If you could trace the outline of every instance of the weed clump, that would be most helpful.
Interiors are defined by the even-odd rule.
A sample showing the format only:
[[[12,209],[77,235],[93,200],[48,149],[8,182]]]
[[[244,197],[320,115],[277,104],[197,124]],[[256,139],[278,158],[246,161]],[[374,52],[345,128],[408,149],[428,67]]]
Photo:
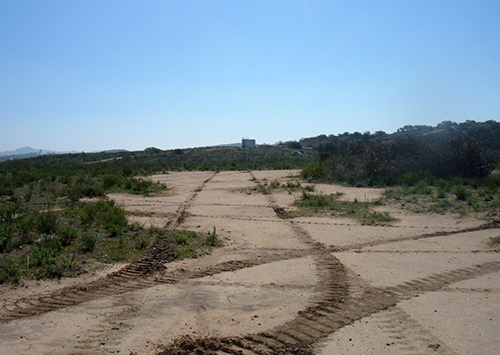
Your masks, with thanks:
[[[456,195],[456,199],[460,201],[465,201],[469,198],[470,194],[466,187],[462,185],[458,185],[454,190],[454,194]]]
[[[386,201],[392,201],[400,203],[402,207],[415,212],[453,213],[462,216],[472,213],[480,214],[481,218],[492,219],[497,219],[500,212],[500,178],[490,177],[488,179],[482,180],[478,179],[470,180],[462,179],[448,180],[440,179],[430,183],[426,184],[425,189],[407,186],[391,188],[385,191],[385,197]]]
[[[0,271],[0,283],[10,282],[13,283],[19,283],[22,276],[20,267],[17,262],[15,262],[12,258],[7,256],[3,258],[2,263],[2,267]]]
[[[353,201],[344,201],[339,198],[343,195],[337,192],[337,193],[328,195],[320,194],[313,194],[303,191],[301,199],[294,202],[295,206],[299,207],[299,214],[304,215],[327,215],[352,218],[357,220],[364,224],[383,224],[391,222],[395,220],[388,212],[379,212],[373,210],[374,203],[364,202],[360,202],[356,199]]]
[[[500,245],[500,234],[499,236],[492,238],[490,242],[490,246],[495,247]]]
[[[211,232],[201,233],[190,231],[173,231],[171,237],[176,244],[175,248],[177,253],[177,258],[196,258],[201,255],[207,254],[215,247],[219,247],[224,244],[217,234],[215,226]]]

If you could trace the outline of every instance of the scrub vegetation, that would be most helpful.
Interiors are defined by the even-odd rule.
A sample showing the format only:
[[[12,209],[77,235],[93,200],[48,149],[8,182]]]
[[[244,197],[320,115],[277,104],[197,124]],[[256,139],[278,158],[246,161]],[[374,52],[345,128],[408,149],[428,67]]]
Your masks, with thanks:
[[[213,248],[221,245],[215,229],[210,232],[173,231],[157,227],[146,228],[136,223],[130,223],[123,207],[105,196],[109,193],[121,192],[149,196],[163,193],[168,188],[161,184],[152,182],[147,176],[174,170],[217,170],[298,168],[306,165],[311,159],[312,154],[295,156],[290,154],[290,150],[279,147],[264,146],[257,149],[221,148],[202,148],[166,151],[150,148],[140,152],[90,153],[39,156],[35,158],[6,161],[0,164],[0,282],[17,282],[22,278],[59,278],[65,275],[76,275],[93,262],[111,263],[137,260],[146,253],[148,249],[161,240],[170,240],[176,258],[195,257],[205,254]]]
[[[173,258],[196,257],[205,253],[220,243],[216,235],[183,231],[172,231],[158,227],[144,227],[137,223],[130,223],[123,208],[114,201],[101,197],[93,200],[75,201],[68,198],[59,198],[50,200],[50,196],[45,196],[46,200],[36,202],[39,198],[33,198],[31,204],[22,199],[2,202],[0,210],[0,251],[2,255],[2,269],[0,269],[0,282],[17,282],[22,278],[59,278],[65,275],[77,275],[91,262],[111,263],[137,260],[159,241],[166,240],[170,242],[174,251]]]
[[[470,214],[475,214],[483,218],[491,220],[497,219],[500,214],[500,178],[491,176],[485,179],[476,179],[472,180],[462,179],[452,179],[448,180],[440,179],[431,185],[425,181],[421,181],[412,186],[408,186],[388,188],[385,193],[386,201],[400,205],[402,208],[416,212],[432,212],[441,214],[450,213],[454,213],[463,216]]]
[[[387,187],[385,202],[394,202],[407,209],[419,212],[454,213],[461,215],[475,213],[487,219],[497,219],[500,212],[500,175],[498,174],[500,157],[500,123],[489,121],[481,123],[470,121],[458,124],[450,121],[444,121],[436,127],[426,126],[405,126],[389,136],[383,132],[343,134],[336,136],[321,136],[305,139],[301,142],[312,146],[319,151],[319,159],[305,167],[301,173],[302,177],[311,182],[329,182],[361,187],[373,186],[380,187]]]
[[[246,149],[231,147],[215,147],[167,150],[150,148],[137,152],[128,151],[51,155],[0,162],[0,282],[17,282],[22,278],[49,278],[78,274],[90,263],[97,261],[107,263],[136,260],[158,241],[167,239],[172,243],[177,257],[196,257],[221,244],[215,232],[171,231],[156,227],[146,228],[136,223],[130,223],[122,206],[106,197],[108,193],[119,192],[151,196],[164,193],[168,187],[152,181],[148,176],[175,171],[208,170],[214,171],[225,170],[301,169],[301,179],[274,181],[243,191],[248,194],[281,190],[291,193],[302,193],[295,203],[297,215],[321,214],[353,218],[368,224],[391,223],[392,217],[386,213],[376,211],[374,203],[342,200],[339,195],[314,194],[314,182],[338,183],[354,186],[372,186],[387,187],[386,197],[377,203],[394,203],[413,211],[466,214],[477,213],[488,219],[497,219],[500,212],[500,176],[493,171],[499,168],[500,146],[500,123],[489,121],[481,123],[470,121],[458,124],[446,120],[437,126],[405,126],[392,135],[382,132],[348,133],[316,137]]]
[[[380,202],[361,202],[356,199],[353,201],[345,201],[340,199],[341,193],[327,195],[323,194],[312,194],[304,191],[301,198],[293,204],[300,209],[295,213],[302,216],[321,215],[326,215],[338,217],[346,217],[355,219],[364,224],[385,224],[396,220],[386,212],[380,212],[373,210],[373,207],[380,204]]]
[[[423,180],[432,185],[443,179],[455,181],[461,179],[466,181],[487,178],[496,167],[500,156],[500,123],[493,121],[478,123],[471,121],[459,124],[446,121],[436,127],[424,126],[405,126],[396,133],[388,135],[383,132],[343,134],[334,136],[304,140],[304,144],[309,143],[316,147],[320,154],[320,159],[303,169],[302,174],[304,178],[316,181],[339,182],[354,186],[411,186]]]

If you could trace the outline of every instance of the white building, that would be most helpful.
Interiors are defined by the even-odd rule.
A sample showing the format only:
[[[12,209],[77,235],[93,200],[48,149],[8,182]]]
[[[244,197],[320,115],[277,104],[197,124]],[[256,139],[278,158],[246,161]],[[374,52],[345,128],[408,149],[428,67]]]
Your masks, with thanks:
[[[249,148],[256,147],[256,140],[254,139],[243,138],[242,141],[242,147],[245,148]]]

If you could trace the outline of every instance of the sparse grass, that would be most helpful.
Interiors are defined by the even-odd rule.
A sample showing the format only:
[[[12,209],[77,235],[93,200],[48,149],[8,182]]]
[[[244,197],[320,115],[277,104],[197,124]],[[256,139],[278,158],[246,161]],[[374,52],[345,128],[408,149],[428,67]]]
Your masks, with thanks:
[[[125,231],[116,237],[112,237],[104,231],[90,230],[81,231],[78,237],[74,239],[74,229],[66,229],[66,240],[55,234],[45,235],[32,245],[17,252],[15,256],[5,256],[0,267],[0,283],[7,282],[18,282],[23,278],[34,278],[38,279],[49,278],[59,278],[65,275],[72,275],[78,272],[79,267],[86,264],[93,259],[99,262],[108,263],[137,260],[146,253],[147,249],[162,239],[170,240],[175,252],[176,259],[195,258],[210,253],[213,248],[222,246],[222,241],[218,236],[215,228],[210,232],[172,231],[158,227],[141,227],[138,231],[136,226],[134,231]],[[68,240],[71,242],[62,243]]]
[[[303,191],[312,192],[315,190],[315,186],[313,184],[309,184],[303,185],[298,179],[293,179],[285,182],[281,182],[277,180],[274,180],[269,183],[265,182],[262,187],[258,186],[254,186],[236,189],[232,190],[249,195],[256,193],[264,193],[263,189],[270,189],[276,192],[280,191],[285,191],[291,194],[297,191]]]
[[[215,226],[212,232],[201,233],[190,231],[176,231],[172,232],[172,238],[175,242],[175,249],[177,254],[177,258],[196,258],[199,256],[207,254],[215,247],[219,247],[223,245],[222,240],[218,237]]]
[[[453,181],[437,180],[433,186],[421,184],[420,183],[412,187],[399,187],[387,189],[385,193],[385,201],[399,203],[403,208],[416,212],[430,212],[442,214],[450,213],[462,216],[473,214],[481,218],[490,219],[497,219],[500,212],[500,200],[499,181],[496,179],[487,179],[483,181]]]
[[[360,202],[355,199],[353,202],[340,200],[341,193],[327,195],[321,194],[312,194],[304,191],[301,198],[294,203],[295,206],[299,207],[299,215],[311,216],[312,215],[326,215],[352,218],[359,221],[364,224],[383,224],[391,222],[395,220],[389,213],[374,211],[373,207],[376,203]]]
[[[238,188],[234,189],[231,191],[242,193],[247,195],[251,195],[255,193],[262,193],[262,190],[257,186],[248,186],[250,187]]]
[[[493,237],[490,241],[490,246],[495,247],[499,246],[500,244],[500,235],[496,237]]]
[[[208,232],[206,237],[204,241],[204,245],[206,245],[210,247],[218,247],[223,245],[222,241],[218,236],[216,231],[216,227],[214,227],[212,232]]]
[[[292,193],[296,191],[305,190],[306,188],[306,187],[303,187],[300,181],[293,179],[295,180],[288,180],[285,182],[281,182],[277,180],[273,180],[269,185],[269,188],[275,190],[281,189],[286,191],[291,194]],[[307,185],[307,188],[308,189],[310,189],[312,185]]]

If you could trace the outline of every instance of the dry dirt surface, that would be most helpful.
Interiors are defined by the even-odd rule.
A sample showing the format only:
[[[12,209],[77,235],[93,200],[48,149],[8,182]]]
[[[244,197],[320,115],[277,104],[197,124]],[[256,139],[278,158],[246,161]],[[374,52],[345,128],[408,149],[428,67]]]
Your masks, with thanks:
[[[438,215],[414,214],[388,206],[380,207],[399,219],[387,226],[362,225],[354,220],[328,217],[293,217],[290,206],[300,193],[266,187],[274,180],[289,181],[298,171],[254,171],[250,172],[179,172],[152,177],[170,188],[164,195],[149,198],[126,195],[113,195],[127,210],[136,211],[133,218],[145,224],[200,231],[212,231],[214,227],[226,244],[208,256],[173,262],[169,248],[160,245],[138,262],[105,268],[81,278],[39,282],[26,282],[21,286],[2,285],[0,300],[0,354],[245,354],[500,354],[500,254],[487,244],[490,238],[500,235],[500,225],[479,220]],[[325,193],[343,192],[344,199],[373,200],[381,196],[382,190],[316,185],[316,190]]]

